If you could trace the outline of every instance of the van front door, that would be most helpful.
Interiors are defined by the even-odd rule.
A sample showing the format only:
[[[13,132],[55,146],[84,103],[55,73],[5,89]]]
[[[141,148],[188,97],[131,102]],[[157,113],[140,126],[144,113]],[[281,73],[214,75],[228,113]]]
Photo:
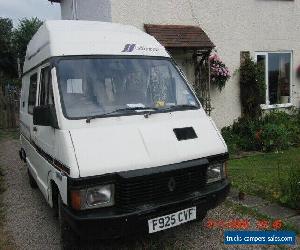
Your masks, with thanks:
[[[51,165],[49,161],[54,157],[55,149],[54,151],[55,133],[55,129],[49,126],[44,126],[34,125],[33,129],[34,137],[34,142],[40,155],[39,160],[38,166],[36,166],[38,174],[38,181],[42,190],[43,194],[47,197],[48,178],[49,171],[51,170]],[[39,91],[38,106],[42,106],[52,104],[54,104],[53,90],[52,85],[51,71],[50,66],[45,66],[41,68],[39,87]]]

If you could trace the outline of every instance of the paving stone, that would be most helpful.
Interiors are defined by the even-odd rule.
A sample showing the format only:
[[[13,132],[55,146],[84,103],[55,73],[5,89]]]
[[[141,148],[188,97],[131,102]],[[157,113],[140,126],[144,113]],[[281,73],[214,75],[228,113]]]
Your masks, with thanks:
[[[235,189],[231,189],[231,190],[228,196],[228,200],[232,201],[233,202],[250,208],[260,206],[264,206],[269,203],[269,202],[261,198],[256,196],[250,195],[245,194],[245,195],[243,200],[239,200],[239,191]]]
[[[231,188],[229,193],[228,196],[229,197],[231,197],[235,199],[236,198],[238,198],[238,195],[239,191],[237,189]]]
[[[250,195],[245,195],[245,196],[244,200],[239,201],[240,204],[251,208],[253,207],[264,206],[268,204],[269,203],[265,200],[259,197]]]
[[[261,213],[274,218],[282,219],[289,218],[293,216],[297,215],[297,212],[294,210],[288,208],[282,207],[276,204],[273,204],[264,206],[260,207],[257,207],[257,210]]]
[[[297,227],[298,230],[300,230],[300,215],[299,215],[292,217],[287,220],[288,222],[292,224],[296,227]]]
[[[238,190],[234,189],[231,188],[227,198],[228,200],[235,203],[238,202],[238,192],[239,194]]]

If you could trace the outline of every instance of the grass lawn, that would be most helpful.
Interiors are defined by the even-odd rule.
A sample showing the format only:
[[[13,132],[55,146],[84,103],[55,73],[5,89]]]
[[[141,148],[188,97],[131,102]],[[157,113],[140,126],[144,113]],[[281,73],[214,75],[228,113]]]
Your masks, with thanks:
[[[298,147],[276,153],[269,153],[250,156],[239,159],[233,159],[229,161],[228,174],[231,179],[233,187],[248,194],[256,195],[268,200],[277,202],[289,207],[300,209],[300,147]]]

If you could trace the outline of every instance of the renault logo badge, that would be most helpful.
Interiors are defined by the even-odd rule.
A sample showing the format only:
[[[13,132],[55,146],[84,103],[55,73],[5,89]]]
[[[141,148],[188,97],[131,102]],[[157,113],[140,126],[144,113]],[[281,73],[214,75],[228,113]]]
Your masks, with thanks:
[[[174,191],[176,186],[176,182],[174,178],[172,176],[169,180],[168,184],[168,188],[170,192],[173,192]]]

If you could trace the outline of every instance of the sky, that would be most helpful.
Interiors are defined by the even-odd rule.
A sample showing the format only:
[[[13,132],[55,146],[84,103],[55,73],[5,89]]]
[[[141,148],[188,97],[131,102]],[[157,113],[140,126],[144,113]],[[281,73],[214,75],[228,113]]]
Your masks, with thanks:
[[[15,27],[18,23],[18,20],[24,17],[37,17],[42,20],[55,19],[60,19],[60,5],[56,3],[51,4],[48,0],[0,0],[0,17],[7,17],[12,19]]]

